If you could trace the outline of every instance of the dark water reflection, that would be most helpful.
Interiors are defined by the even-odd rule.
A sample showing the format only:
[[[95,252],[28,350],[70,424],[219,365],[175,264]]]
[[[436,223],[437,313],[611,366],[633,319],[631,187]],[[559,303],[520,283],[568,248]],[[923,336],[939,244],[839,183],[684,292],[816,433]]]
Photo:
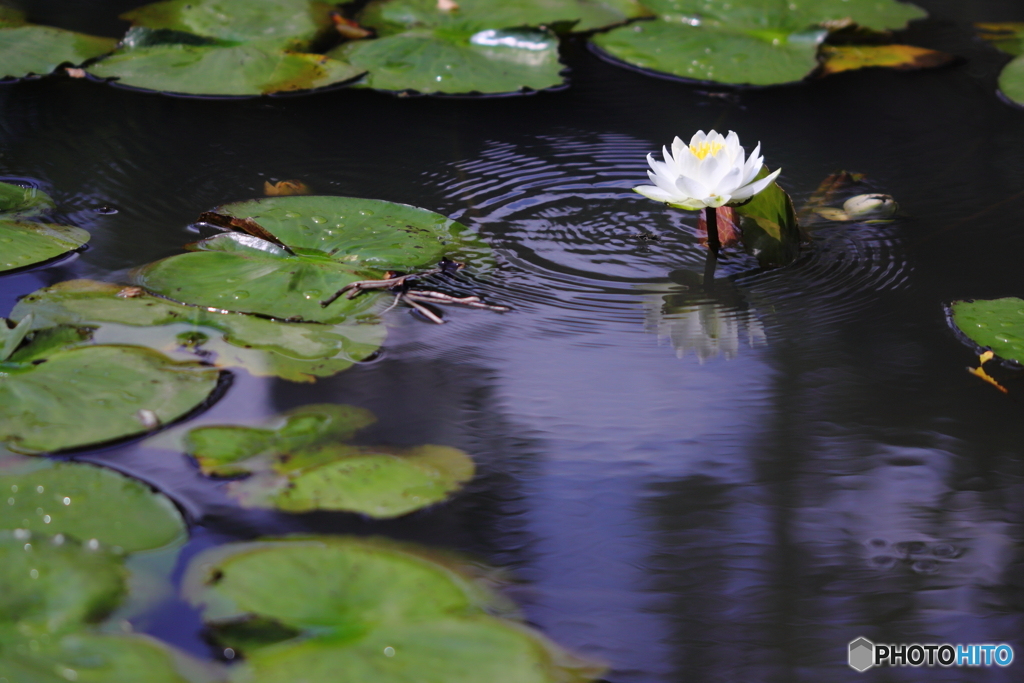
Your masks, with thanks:
[[[1022,657],[1024,473],[1018,380],[1009,379],[1009,400],[963,371],[973,355],[948,332],[941,305],[952,298],[1024,295],[1019,261],[1024,249],[1024,112],[996,100],[995,75],[1005,59],[970,38],[969,21],[1024,19],[1017,3],[935,1],[932,21],[912,29],[907,40],[966,56],[963,66],[923,73],[854,73],[803,86],[712,98],[693,87],[612,68],[577,45],[568,47],[575,87],[561,93],[494,101],[403,100],[359,91],[248,102],[193,101],[150,96],[69,80],[0,86],[0,176],[29,178],[55,195],[63,218],[93,232],[92,247],[77,258],[0,280],[5,313],[19,295],[71,277],[114,278],[195,238],[187,226],[202,209],[260,194],[265,179],[299,178],[319,192],[396,200],[444,212],[476,228],[499,251],[499,269],[469,283],[488,297],[515,307],[506,315],[452,309],[447,326],[428,326],[398,310],[389,314],[390,335],[382,358],[309,386],[238,375],[225,397],[194,424],[258,418],[307,403],[330,401],[363,405],[381,418],[365,440],[454,445],[474,454],[482,474],[450,504],[384,524],[331,513],[296,516],[241,511],[178,453],[140,442],[81,455],[139,476],[175,497],[195,522],[184,558],[226,540],[292,532],[382,534],[463,550],[510,571],[523,582],[513,591],[531,620],[558,641],[613,663],[610,681],[857,681],[845,664],[845,644],[861,634],[879,642],[1010,642]],[[695,285],[704,263],[689,214],[664,210],[629,191],[644,178],[644,156],[680,134],[707,127],[737,130],[750,145],[757,140],[800,204],[828,173],[844,168],[868,174],[871,188],[895,194],[904,212],[894,224],[820,226],[813,247],[789,268],[764,272],[736,253],[723,260],[713,293]],[[135,625],[196,653],[208,654],[196,613],[171,599]],[[1007,670],[896,670],[860,675],[869,680],[1013,681],[1021,678],[1019,663]],[[36,5],[39,19],[99,32],[99,10],[53,0]]]

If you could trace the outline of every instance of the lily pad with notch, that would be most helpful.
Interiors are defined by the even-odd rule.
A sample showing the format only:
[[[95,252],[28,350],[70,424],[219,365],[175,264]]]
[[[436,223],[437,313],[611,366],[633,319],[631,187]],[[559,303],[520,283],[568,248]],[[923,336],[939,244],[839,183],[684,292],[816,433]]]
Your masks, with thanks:
[[[252,681],[303,680],[309,683],[379,680],[442,680],[452,683],[486,680],[498,683],[567,683],[595,680],[603,670],[599,665],[574,657],[515,619],[512,605],[481,581],[480,573],[449,558],[444,560],[413,548],[377,539],[322,537],[229,544],[195,557],[182,584],[185,597],[201,609],[213,638],[230,638],[240,625],[253,624],[245,638],[226,641],[238,646],[245,658],[236,671],[237,679]]]
[[[950,320],[961,333],[977,346],[990,349],[995,355],[1004,360],[1019,364],[1024,363],[1024,299],[1012,297],[990,300],[964,300],[954,301],[949,307]]]
[[[6,417],[0,425],[0,444],[17,453],[31,454],[46,453],[94,445],[151,431],[154,427],[176,421],[207,401],[217,387],[220,371],[194,362],[177,362],[156,351],[144,347],[111,345],[77,346],[85,334],[75,328],[49,328],[37,332],[6,360],[0,363],[0,409]]]
[[[77,66],[114,50],[117,43],[115,39],[78,33],[53,27],[30,24],[18,20],[16,15],[0,15],[0,79],[11,78],[19,79],[31,76],[43,76],[51,73],[60,66],[66,64]]]
[[[622,23],[647,12],[640,4],[629,0],[582,1],[578,0],[517,0],[496,2],[492,0],[464,0],[451,10],[432,0],[375,0],[358,15],[360,24],[377,30],[379,39],[347,42],[327,53],[369,72],[359,86],[394,92],[416,92],[428,94],[491,94],[527,92],[560,87],[564,81],[558,51],[558,32],[565,30],[588,31]]]
[[[43,289],[22,298],[12,311],[12,318],[20,320],[32,315],[32,330],[61,325],[86,326],[93,328],[90,343],[145,345],[175,356],[183,350],[185,357],[196,353],[219,367],[242,367],[257,376],[276,376],[293,381],[310,381],[340,372],[377,352],[386,334],[385,328],[378,324],[350,324],[286,323],[245,314],[211,311],[206,308],[182,304],[152,295],[138,288],[87,280],[72,280]]]
[[[229,204],[215,210],[225,224],[250,220],[274,237],[277,243],[244,232],[225,232],[188,246],[192,253],[170,257],[138,269],[133,275],[135,283],[160,295],[185,303],[294,321],[338,323],[372,308],[375,297],[339,298],[326,307],[320,303],[351,282],[382,277],[387,270],[416,270],[450,256],[481,266],[490,265],[490,250],[462,225],[431,211],[386,201],[341,197],[283,196]]]
[[[819,48],[831,30],[846,28],[853,24],[877,31],[904,27],[908,21],[924,17],[926,13],[912,5],[894,0],[810,0],[798,3],[776,3],[769,8],[759,0],[735,0],[729,3],[712,3],[705,0],[649,0],[645,3],[656,15],[656,20],[620,27],[594,37],[592,42],[601,54],[641,70],[692,80],[741,85],[774,85],[802,80],[818,68]]]
[[[247,507],[275,508],[290,512],[333,510],[356,512],[379,518],[397,517],[444,500],[474,476],[473,460],[462,451],[450,447],[429,445],[407,448],[357,446],[343,443],[361,428],[376,420],[369,412],[352,406],[326,404],[305,406],[278,417],[265,428],[238,426],[204,426],[191,430],[185,438],[186,449],[206,475],[248,477],[228,485],[228,493]]]

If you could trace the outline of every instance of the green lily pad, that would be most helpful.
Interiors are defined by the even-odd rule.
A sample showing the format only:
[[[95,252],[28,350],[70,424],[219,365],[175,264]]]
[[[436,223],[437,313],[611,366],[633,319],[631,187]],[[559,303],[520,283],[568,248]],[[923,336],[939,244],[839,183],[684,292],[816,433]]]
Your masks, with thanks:
[[[441,564],[406,547],[380,541],[348,538],[319,538],[237,544],[207,552],[194,560],[184,581],[185,597],[201,608],[216,637],[227,626],[254,619],[279,625],[270,635],[298,634],[279,643],[268,637],[264,646],[251,636],[235,680],[264,681],[301,680],[311,683],[330,682],[439,680],[454,683],[485,680],[503,683],[546,683],[594,680],[602,668],[575,658],[520,623],[486,614],[495,611],[508,613],[508,603],[453,563]]]
[[[0,272],[17,269],[45,262],[81,248],[88,242],[90,235],[84,230],[69,226],[7,221],[0,221]]]
[[[29,465],[12,471],[0,470],[0,530],[25,529],[36,533],[68,535],[84,542],[95,539],[107,547],[115,547],[127,553],[164,547],[183,539],[186,526],[179,512],[170,500],[142,483],[108,469],[87,464],[36,461]]]
[[[311,404],[292,410],[274,419],[264,428],[237,426],[204,426],[190,430],[185,439],[185,445],[189,454],[197,460],[203,473],[212,476],[234,476],[259,470],[268,466],[245,463],[249,458],[280,459],[302,449],[351,438],[358,430],[375,422],[376,418],[369,411],[353,406],[329,404]]]
[[[1024,363],[1024,300],[1013,297],[992,300],[963,300],[953,302],[950,307],[953,322],[959,330],[978,346],[990,348],[999,358]]]
[[[628,0],[501,0],[465,0],[458,3],[457,9],[445,10],[434,0],[377,0],[369,4],[359,16],[360,24],[378,30],[379,39],[348,42],[327,53],[369,72],[359,86],[389,91],[411,91],[430,94],[489,94],[534,91],[560,86],[564,81],[558,55],[558,38],[551,30],[567,29],[587,31],[622,23],[633,17],[643,16],[647,12],[639,3]]]
[[[186,95],[215,96],[253,96],[318,88],[349,81],[359,76],[364,71],[348,64],[317,54],[285,52],[249,45],[230,47],[184,44],[165,44],[121,51],[89,67],[88,72],[100,78],[117,80],[119,84],[146,90]]]
[[[853,22],[865,28],[880,30],[902,28],[908,21],[926,16],[923,11],[911,5],[890,0],[810,0],[798,3],[777,3],[768,7],[760,0],[738,0],[728,3],[711,3],[704,0],[653,0],[645,3],[658,15],[653,22],[639,22],[595,36],[592,40],[599,49],[616,60],[638,68],[682,78],[731,84],[770,85],[801,80],[818,67],[818,48],[830,29],[846,26]]]
[[[5,319],[0,319],[0,361],[5,361],[13,355],[16,350],[21,344],[25,337],[31,330],[32,318],[24,318],[13,327],[9,327],[9,322]]]
[[[123,14],[120,18],[141,27],[177,31],[239,44],[258,40],[265,47],[302,52],[306,50],[317,36],[333,26],[330,17],[331,3],[306,0],[262,0],[255,2],[248,0],[168,0],[143,6]]]
[[[229,232],[189,245],[196,252],[168,258],[141,268],[133,275],[136,283],[156,293],[181,302],[296,321],[338,323],[371,307],[376,297],[371,293],[352,299],[341,297],[325,308],[319,302],[355,280],[380,278],[386,270],[412,271],[436,264],[445,255],[480,264],[487,262],[488,249],[469,235],[465,226],[432,212],[401,204],[376,200],[336,197],[286,196],[225,205],[215,211],[221,215],[252,219],[292,251],[251,235]]]
[[[1002,51],[1014,56],[1019,56],[1024,53],[1024,22],[1002,22],[1000,23],[979,23],[975,25],[979,36]]]
[[[1006,65],[1000,74],[998,82],[1000,91],[1010,100],[1020,105],[1024,106],[1024,56],[1019,56]]]
[[[335,374],[368,357],[378,350],[386,334],[383,325],[347,324],[330,326],[313,323],[285,323],[238,313],[224,313],[168,301],[135,288],[87,280],[73,280],[40,290],[21,299],[10,314],[15,320],[33,316],[32,329],[38,329],[60,325],[88,326],[96,328],[90,337],[94,343],[144,345],[170,354],[181,348],[202,353],[205,359],[220,367],[243,367],[252,374],[276,376],[293,381],[308,381]]]
[[[21,78],[32,75],[47,75],[63,64],[78,65],[109,52],[115,48],[117,41],[113,39],[82,34],[51,27],[2,21],[0,16],[0,78]]]
[[[27,681],[34,683],[66,683],[71,680],[80,683],[211,683],[216,680],[222,680],[213,666],[202,664],[169,648],[155,639],[142,635],[114,635],[80,632],[67,635],[55,642],[47,642],[41,646],[37,641],[34,648],[24,641],[0,642],[0,677],[12,682]]]
[[[0,26],[11,26],[23,24],[25,23],[25,16],[24,12],[12,8],[4,5],[0,5]]]
[[[21,220],[34,217],[52,210],[55,206],[54,201],[44,192],[36,188],[22,186],[0,182],[0,220],[8,221],[13,220]]]
[[[0,425],[0,443],[15,452],[33,454],[88,446],[147,432],[153,428],[152,421],[165,424],[180,418],[204,402],[217,386],[219,371],[193,362],[176,362],[151,349],[129,346],[90,346],[53,350],[43,358],[33,358],[33,342],[0,365],[0,409],[6,417]]]
[[[533,29],[503,30],[485,30],[474,34],[445,32],[435,29],[419,29],[371,40],[347,42],[327,54],[368,73],[358,86],[396,92],[408,91],[429,94],[486,94],[528,92],[556,87],[564,84],[563,67],[559,60],[557,36],[549,32]]]
[[[99,621],[113,610],[121,600],[125,591],[126,574],[120,558],[96,544],[83,545],[72,539],[39,537],[26,531],[0,532],[0,645],[6,634],[14,633],[31,637],[54,635],[79,629],[86,624]]]
[[[356,512],[379,518],[397,517],[442,501],[472,478],[475,468],[472,459],[459,449],[430,445],[406,449],[357,446],[340,443],[376,419],[369,412],[350,406],[324,404],[304,406],[275,419],[268,428],[233,426],[205,426],[191,430],[185,439],[186,450],[199,464],[205,474],[217,476],[253,475],[229,485],[228,492],[245,506],[276,508],[290,512],[333,510]]]
[[[733,208],[738,215],[745,250],[757,258],[762,267],[777,267],[789,264],[798,256],[802,238],[792,200],[786,192],[774,182],[746,203]],[[768,169],[763,167],[756,178],[764,178],[768,173]]]

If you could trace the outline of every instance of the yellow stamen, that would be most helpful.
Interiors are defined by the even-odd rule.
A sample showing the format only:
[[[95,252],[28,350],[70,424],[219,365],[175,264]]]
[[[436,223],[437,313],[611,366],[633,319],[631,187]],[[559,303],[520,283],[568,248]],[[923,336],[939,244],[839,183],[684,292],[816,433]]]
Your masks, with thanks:
[[[709,155],[714,156],[721,150],[724,149],[725,145],[719,142],[709,142],[705,141],[695,144],[691,144],[689,147],[690,151],[699,159],[702,160]]]

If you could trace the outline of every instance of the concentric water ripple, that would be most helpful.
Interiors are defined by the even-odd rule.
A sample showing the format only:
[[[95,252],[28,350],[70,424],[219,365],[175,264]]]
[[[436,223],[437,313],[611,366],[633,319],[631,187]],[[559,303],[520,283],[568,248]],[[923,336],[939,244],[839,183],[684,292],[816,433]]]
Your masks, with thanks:
[[[638,295],[643,295],[648,329],[671,339],[679,352],[692,347],[699,357],[731,352],[730,340],[707,345],[707,335],[690,345],[677,343],[698,320],[714,318],[713,328],[760,343],[765,333],[757,319],[793,312],[800,316],[800,325],[826,325],[846,320],[883,293],[903,286],[909,271],[900,242],[900,224],[818,223],[813,232],[813,241],[796,263],[781,269],[763,270],[747,255],[731,250],[719,264],[714,292],[700,285],[706,252],[695,234],[697,214],[663,207],[632,192],[632,187],[646,181],[646,153],[656,150],[652,142],[618,134],[569,134],[539,138],[527,144],[492,143],[478,157],[426,175],[426,180],[445,195],[449,204],[441,210],[474,227],[516,268],[502,283],[516,306],[551,306],[561,311],[559,325],[567,332],[591,331],[605,322],[636,320]]]

